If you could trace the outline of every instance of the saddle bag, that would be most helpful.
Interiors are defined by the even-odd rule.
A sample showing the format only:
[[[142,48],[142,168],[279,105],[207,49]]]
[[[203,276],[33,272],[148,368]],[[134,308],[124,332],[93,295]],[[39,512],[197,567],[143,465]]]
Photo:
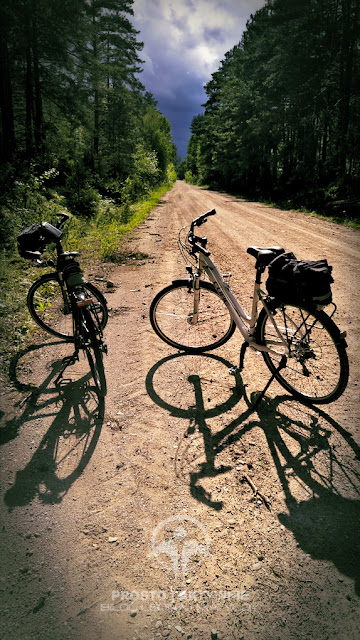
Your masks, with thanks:
[[[63,276],[65,280],[70,287],[81,286],[85,281],[84,275],[82,271],[79,262],[73,261],[66,265],[63,271]]]
[[[17,244],[19,255],[24,258],[30,258],[26,254],[27,251],[33,252],[38,251],[42,253],[45,249],[46,243],[44,236],[42,232],[42,226],[39,224],[33,224],[23,230],[17,237]]]
[[[327,260],[323,259],[319,260],[297,260],[292,252],[288,252],[278,256],[268,265],[268,278],[266,282],[266,287],[269,294],[279,300],[293,302],[324,306],[332,302],[331,283],[334,281],[331,275],[332,267],[328,265]]]

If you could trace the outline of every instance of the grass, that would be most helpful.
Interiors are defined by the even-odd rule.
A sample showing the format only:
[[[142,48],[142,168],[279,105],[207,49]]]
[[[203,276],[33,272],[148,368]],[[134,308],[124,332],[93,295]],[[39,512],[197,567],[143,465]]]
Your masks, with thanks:
[[[7,260],[2,256],[0,276],[2,294],[1,305],[1,317],[0,321],[1,337],[0,342],[1,346],[1,350],[5,355],[5,360],[10,355],[19,349],[24,348],[36,329],[35,329],[26,305],[27,292],[32,283],[39,275],[38,270],[20,259],[16,257]]]
[[[171,185],[167,184],[160,187],[151,193],[147,198],[128,207],[121,208],[116,211],[109,201],[106,205],[106,212],[101,211],[91,225],[90,236],[95,244],[98,248],[100,258],[105,261],[115,262],[121,262],[121,246],[130,233],[147,217],[150,212],[159,201],[163,194],[168,190]]]
[[[100,261],[117,263],[122,261],[122,253],[121,248],[125,240],[131,233],[148,215],[161,198],[172,186],[172,181],[153,191],[144,199],[132,205],[124,207],[116,206],[111,200],[101,200],[98,213],[91,221],[72,216],[68,222],[64,241],[64,247],[69,250],[81,252],[81,260],[95,262]],[[0,348],[2,356],[2,377],[7,379],[7,372],[10,359],[15,353],[29,345],[38,329],[30,316],[26,303],[27,293],[31,285],[42,273],[47,272],[48,268],[35,267],[30,263],[20,258],[17,253],[9,256],[3,253],[0,265],[0,284],[2,292],[0,326],[1,335],[0,340]]]
[[[322,214],[316,211],[308,209],[305,207],[296,208],[292,208],[290,204],[288,206],[274,202],[266,201],[259,201],[263,204],[272,208],[277,208],[286,211],[292,211],[300,213],[337,224],[351,228],[356,231],[360,231],[360,220],[357,218],[341,217]]]
[[[237,194],[231,194],[236,198],[258,202],[272,208],[277,208],[286,211],[292,211],[301,213],[327,221],[351,228],[356,231],[360,231],[360,222],[359,218],[355,218],[326,215],[313,210],[308,209],[305,207],[293,208],[290,201],[286,203],[261,200],[254,198],[249,199],[248,196]],[[202,189],[214,189],[220,193],[229,193],[224,190],[206,185],[200,185]]]
[[[332,216],[326,216],[313,211],[309,212],[310,211],[301,211],[304,213],[313,217],[314,217],[332,222],[341,225],[351,228],[356,231],[360,231],[360,220],[356,219],[347,218]]]

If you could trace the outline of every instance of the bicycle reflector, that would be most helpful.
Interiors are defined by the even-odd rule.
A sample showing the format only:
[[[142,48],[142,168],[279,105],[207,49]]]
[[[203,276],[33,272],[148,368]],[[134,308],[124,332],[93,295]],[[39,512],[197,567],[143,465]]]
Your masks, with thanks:
[[[89,306],[93,304],[95,302],[93,298],[88,296],[88,292],[84,291],[77,291],[75,295],[76,295],[76,305],[79,307]]]
[[[76,302],[77,306],[80,307],[89,306],[93,304],[94,304],[94,300],[91,298],[81,299],[83,298],[78,298]]]

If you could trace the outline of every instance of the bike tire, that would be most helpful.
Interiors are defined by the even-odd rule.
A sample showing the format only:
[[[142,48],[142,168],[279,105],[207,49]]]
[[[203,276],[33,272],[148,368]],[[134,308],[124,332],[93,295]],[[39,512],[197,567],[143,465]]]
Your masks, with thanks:
[[[233,334],[235,329],[235,324],[223,300],[212,284],[205,281],[200,281],[199,321],[194,326],[188,322],[193,313],[194,297],[192,285],[188,280],[177,280],[159,292],[152,301],[150,308],[150,320],[152,327],[157,335],[168,344],[178,349],[193,353],[201,353],[215,349],[227,342]]]
[[[284,368],[278,371],[281,358],[286,354],[286,350],[275,330],[272,320],[264,308],[260,312],[256,330],[256,339],[259,344],[270,346],[277,353],[261,352],[266,364],[279,383],[295,397],[305,402],[313,404],[327,404],[339,398],[345,390],[348,381],[349,371],[349,365],[346,350],[346,343],[334,321],[323,311],[319,311],[300,305],[277,302],[271,309],[277,326],[288,345],[290,352]]]
[[[59,279],[56,273],[50,273],[42,276],[30,287],[27,298],[27,305],[30,313],[34,321],[44,330],[53,335],[70,341],[74,341],[73,330],[73,318],[67,292],[65,288],[64,293],[68,302],[68,307],[69,311],[65,314],[65,305],[62,290]],[[102,293],[91,283],[84,283],[83,286],[97,301],[97,309],[102,330],[106,326],[108,319],[108,312],[106,300]]]
[[[85,352],[90,368],[97,392],[100,397],[105,397],[107,390],[107,386],[103,361],[103,354],[99,344],[99,338],[102,334],[102,332],[98,325],[96,318],[89,308],[85,308],[80,311],[81,318],[80,318],[82,338],[83,338],[83,349]]]

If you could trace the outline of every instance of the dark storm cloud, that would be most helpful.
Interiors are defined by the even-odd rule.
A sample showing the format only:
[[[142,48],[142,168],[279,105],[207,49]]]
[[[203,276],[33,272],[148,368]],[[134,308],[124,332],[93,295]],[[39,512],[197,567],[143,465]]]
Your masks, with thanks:
[[[180,155],[185,156],[190,133],[189,128],[193,117],[202,112],[202,105],[206,99],[204,85],[218,68],[227,51],[240,41],[248,19],[266,0],[223,0],[220,6],[217,0],[134,0],[134,27],[140,31],[139,39],[145,43],[141,58],[146,61],[140,78],[147,90],[153,94],[161,111],[170,120],[174,139]]]

